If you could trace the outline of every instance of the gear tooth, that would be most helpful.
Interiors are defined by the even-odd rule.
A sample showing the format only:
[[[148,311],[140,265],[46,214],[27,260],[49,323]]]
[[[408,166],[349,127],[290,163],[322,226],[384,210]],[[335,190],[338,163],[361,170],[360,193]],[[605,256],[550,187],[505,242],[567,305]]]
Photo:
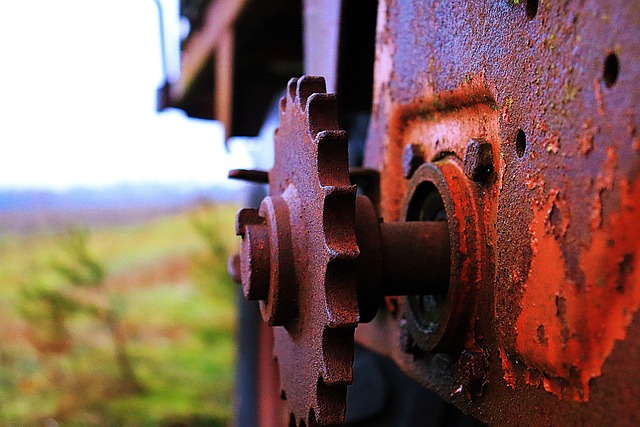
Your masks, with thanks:
[[[325,239],[325,243],[330,260],[337,260],[346,261],[355,259],[359,254],[355,236],[355,203],[356,191],[355,186],[336,186],[332,187],[324,187],[325,197],[323,211],[323,219]]]
[[[318,133],[324,130],[339,130],[337,118],[337,100],[335,94],[319,93],[314,93],[308,97],[306,106],[309,128],[312,138],[316,137]]]
[[[288,81],[287,88],[287,92],[290,99],[293,103],[295,101],[296,93],[297,81],[299,80],[296,78],[292,78]]]
[[[332,386],[324,384],[320,377],[317,384],[317,402],[313,415],[316,425],[341,425],[344,421],[346,409],[346,401],[347,385],[338,385]],[[311,410],[308,417],[311,418]]]
[[[319,426],[319,425],[316,419],[315,412],[314,407],[310,408],[307,422],[309,427],[315,427]]]
[[[297,83],[297,89],[296,94],[298,98],[299,106],[301,108],[306,109],[308,99],[312,94],[317,93],[321,94],[326,93],[326,85],[324,77],[318,76],[302,76]]]
[[[331,330],[345,328],[355,328],[359,321],[359,310],[357,302],[356,286],[356,267],[355,263],[346,263],[338,261],[332,261],[327,264],[325,283],[325,292],[327,321],[326,326]]]
[[[355,328],[350,328],[330,329],[328,328],[323,331],[323,365],[322,380],[325,384],[330,386],[337,385],[347,385],[352,383],[353,377],[353,370],[352,366],[354,351],[354,332]]]
[[[347,132],[341,130],[320,131],[315,138],[318,145],[317,168],[319,181],[321,186],[332,186],[349,185],[348,152]]]

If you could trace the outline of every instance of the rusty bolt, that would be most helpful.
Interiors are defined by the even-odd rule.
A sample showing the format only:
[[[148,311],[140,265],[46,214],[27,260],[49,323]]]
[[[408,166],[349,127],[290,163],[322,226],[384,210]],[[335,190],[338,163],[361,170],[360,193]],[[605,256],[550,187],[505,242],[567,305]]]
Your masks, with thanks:
[[[402,164],[403,174],[406,179],[410,179],[416,170],[425,162],[425,157],[424,148],[422,144],[418,143],[412,143],[404,147],[402,155]]]
[[[494,170],[493,163],[493,150],[491,144],[482,138],[475,138],[470,140],[467,145],[464,157],[464,172],[469,178],[476,182],[485,182]]]

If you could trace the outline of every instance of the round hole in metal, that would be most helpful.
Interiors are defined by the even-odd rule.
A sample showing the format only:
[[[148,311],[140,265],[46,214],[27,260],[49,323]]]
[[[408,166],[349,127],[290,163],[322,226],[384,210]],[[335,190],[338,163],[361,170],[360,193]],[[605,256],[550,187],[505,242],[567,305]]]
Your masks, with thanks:
[[[443,200],[435,185],[431,182],[425,181],[418,186],[409,204],[407,212],[406,221],[447,221],[447,215]],[[445,307],[447,300],[448,286],[445,291],[439,294],[435,294],[417,295],[408,297],[410,308],[422,329],[427,332],[434,332],[445,315]]]

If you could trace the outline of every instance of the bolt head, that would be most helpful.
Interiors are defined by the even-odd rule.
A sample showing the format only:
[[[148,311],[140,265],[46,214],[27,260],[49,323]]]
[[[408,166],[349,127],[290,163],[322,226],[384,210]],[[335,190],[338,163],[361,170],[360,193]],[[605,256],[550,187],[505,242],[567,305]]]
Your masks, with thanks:
[[[467,176],[474,181],[481,183],[486,182],[493,172],[494,168],[493,149],[491,144],[483,138],[475,138],[470,140],[467,145],[464,157],[464,171]]]

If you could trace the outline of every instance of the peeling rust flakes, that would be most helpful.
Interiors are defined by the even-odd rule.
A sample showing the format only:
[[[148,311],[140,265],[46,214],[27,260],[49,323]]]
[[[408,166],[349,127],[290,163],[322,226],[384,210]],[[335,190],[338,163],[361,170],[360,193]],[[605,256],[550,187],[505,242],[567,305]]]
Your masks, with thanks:
[[[594,142],[594,136],[590,134],[584,134],[579,137],[579,149],[581,154],[586,156],[587,154],[593,150]]]
[[[569,206],[561,196],[560,190],[555,189],[551,189],[549,195],[549,200],[551,203],[551,207],[547,212],[547,216],[545,219],[545,232],[548,234],[553,234],[556,239],[565,238],[570,222],[570,213]]]
[[[407,103],[390,105],[386,127],[387,131],[383,160],[385,173],[381,175],[381,211],[386,220],[397,220],[406,188],[401,165],[397,160],[401,158],[404,147],[412,143],[421,143],[424,147],[426,160],[433,161],[439,154],[453,152],[462,159],[468,138],[460,138],[463,132],[468,130],[472,133],[471,137],[486,137],[494,132],[493,126],[497,127],[498,108],[490,92],[484,85],[482,77],[472,78],[471,83],[455,89],[434,95],[430,92]],[[443,133],[442,137],[430,138],[418,136],[422,133],[428,135],[431,128],[434,134]]]
[[[605,190],[609,191],[613,190],[615,175],[615,170],[617,166],[617,157],[615,147],[611,146],[607,148],[605,163],[602,168],[602,172],[597,177],[595,183],[596,192],[594,194],[594,198],[592,202],[592,209],[590,217],[590,224],[591,230],[596,230],[602,226],[602,195]]]
[[[631,384],[633,376],[624,377],[629,366],[607,366],[607,375],[597,379],[590,391],[590,380],[601,375],[604,363],[614,363],[613,345],[626,356],[638,339],[627,336],[627,327],[640,308],[640,125],[637,120],[637,91],[632,83],[637,73],[627,44],[634,40],[636,15],[622,16],[632,10],[624,7],[609,16],[615,28],[628,28],[616,38],[596,36],[611,30],[600,23],[610,19],[599,2],[541,2],[536,18],[524,22],[524,0],[508,0],[523,8],[493,7],[488,14],[475,11],[475,4],[448,7],[446,2],[380,2],[373,119],[367,147],[367,164],[382,170],[381,209],[386,220],[393,220],[398,214],[405,187],[399,160],[403,146],[416,142],[424,144],[428,162],[444,151],[460,156],[468,139],[465,127],[494,136],[496,176],[505,178],[497,183],[497,198],[484,187],[476,198],[488,231],[499,236],[492,248],[492,237],[482,236],[494,263],[486,269],[489,282],[496,271],[494,286],[481,287],[479,298],[494,298],[494,306],[479,304],[478,332],[487,324],[496,331],[496,341],[489,335],[485,343],[491,352],[492,382],[481,405],[465,407],[486,422],[536,419],[539,424],[555,425],[601,421],[605,412],[629,421],[623,406],[637,396],[635,387],[602,397],[620,381],[622,386]],[[456,402],[464,402],[466,388],[453,371],[450,376],[434,375],[425,358],[408,364],[397,358],[405,370],[447,395],[453,391]],[[619,53],[610,43],[616,42],[627,50],[621,62],[621,76],[614,87],[607,87],[601,62],[610,52]],[[478,110],[465,98],[471,87],[489,94],[497,102],[478,101],[490,114],[465,114]],[[525,155],[515,156],[513,139],[519,128],[527,135]],[[506,417],[501,404],[506,396],[517,398],[520,408]],[[563,400],[587,401],[591,391],[593,405],[553,402],[554,395]],[[461,96],[453,103],[443,98],[457,91]],[[390,351],[383,338],[382,352]],[[478,127],[468,126],[473,119],[478,121]],[[483,127],[484,117],[491,122]]]
[[[541,195],[544,188],[544,180],[539,173],[535,173],[526,176],[525,180],[525,184],[528,190],[537,190]]]
[[[548,342],[548,338],[545,331],[544,324],[543,326],[542,324],[538,326],[537,333],[537,338],[539,343],[545,346]]]
[[[504,123],[510,123],[511,111],[514,101],[512,97],[508,97],[500,111],[500,116],[501,118]]]
[[[586,156],[593,150],[594,146],[594,137],[596,132],[597,134],[598,129],[594,129],[593,122],[591,119],[586,119],[582,126],[582,132],[578,138],[578,145],[580,154]]]
[[[592,203],[592,208],[590,216],[590,227],[592,230],[599,229],[602,224],[602,211],[601,194],[601,190],[599,190],[594,194],[594,199]]]
[[[562,399],[585,401],[589,400],[589,380],[601,375],[602,366],[612,350],[616,341],[625,339],[627,328],[640,306],[640,273],[637,254],[640,250],[640,227],[628,226],[640,222],[640,184],[630,185],[626,179],[618,179],[621,210],[609,214],[592,233],[590,247],[582,250],[578,262],[585,277],[585,287],[578,288],[565,275],[565,263],[560,241],[554,233],[550,233],[548,222],[559,194],[553,189],[541,205],[533,203],[534,218],[530,226],[532,252],[533,256],[528,279],[525,283],[520,313],[516,326],[517,331],[516,348],[528,366],[537,368],[539,373],[528,372],[525,377],[525,383],[538,387],[541,383],[545,390]],[[602,175],[596,181],[596,192],[613,189],[613,173],[616,161],[615,150],[609,149]],[[508,372],[503,358],[502,364],[506,379]]]
[[[625,294],[625,284],[629,275],[633,273],[635,253],[626,253],[618,263],[618,276],[616,282],[616,291],[621,294]]]
[[[548,153],[557,154],[560,149],[560,136],[558,131],[554,131],[546,135],[542,142],[545,149]]]
[[[596,100],[598,108],[598,113],[602,116],[604,115],[605,111],[604,103],[603,99],[601,83],[599,79],[594,79],[593,82],[593,87]]]

